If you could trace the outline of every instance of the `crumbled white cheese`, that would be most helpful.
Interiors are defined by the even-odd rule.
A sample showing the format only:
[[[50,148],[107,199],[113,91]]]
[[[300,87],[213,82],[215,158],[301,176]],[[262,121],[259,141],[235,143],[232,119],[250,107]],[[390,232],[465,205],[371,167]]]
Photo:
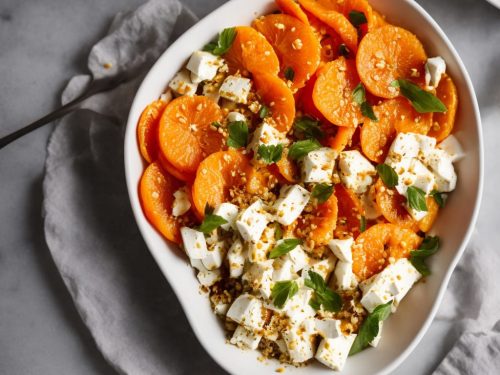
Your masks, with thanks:
[[[357,335],[355,334],[351,334],[347,336],[343,335],[333,338],[322,339],[315,354],[315,358],[321,363],[335,371],[341,371],[344,366],[350,350]]]
[[[334,275],[333,279],[335,288],[339,290],[351,290],[357,287],[358,283],[357,279],[353,272],[352,267],[352,263],[350,262],[339,261],[335,268]]]
[[[220,226],[223,229],[227,231],[231,229],[236,230],[236,220],[239,212],[239,208],[235,205],[230,203],[222,203],[214,210],[213,214],[221,217],[228,222]]]
[[[230,111],[226,117],[227,121],[228,122],[246,122],[247,120],[247,119],[242,113],[233,111],[231,113]]]
[[[274,246],[276,242],[275,237],[275,226],[267,226],[264,230],[259,240],[248,244],[248,258],[250,262],[257,262],[264,261],[268,259],[268,255],[271,250]]]
[[[202,259],[206,257],[208,252],[205,237],[203,233],[188,227],[182,227],[180,231],[183,242],[184,248],[187,254],[190,259]]]
[[[260,239],[263,232],[269,222],[268,217],[264,209],[264,205],[261,200],[257,200],[241,213],[239,217],[236,222],[238,230],[245,241],[252,242],[256,242]]]
[[[260,330],[263,328],[265,321],[263,316],[264,310],[261,300],[249,294],[243,294],[238,296],[229,309],[226,317],[242,325],[249,330],[253,332]]]
[[[168,85],[173,91],[179,95],[183,95],[194,96],[196,93],[198,86],[198,84],[191,81],[190,73],[186,70],[181,70],[175,75]]]
[[[260,292],[263,298],[268,299],[271,294],[271,289],[273,273],[273,260],[267,260],[265,261],[252,263],[246,272],[243,274],[242,279],[245,282],[251,287],[253,291]]]
[[[221,97],[225,98],[234,102],[242,104],[246,104],[248,96],[250,92],[251,86],[251,80],[247,78],[240,77],[234,76],[228,76],[224,81],[219,91]]]
[[[275,213],[276,221],[283,225],[290,225],[298,218],[309,201],[310,195],[309,191],[298,185],[289,186],[285,185],[280,189],[280,196],[273,206]]]
[[[239,325],[233,334],[232,338],[230,339],[230,343],[239,347],[253,350],[257,349],[259,343],[262,337],[262,335],[257,334],[254,332],[247,330],[244,326]]]
[[[281,143],[286,143],[285,138],[276,128],[264,121],[263,123],[256,128],[254,132],[251,140],[248,146],[248,150],[253,150],[254,154],[254,157],[257,157],[259,147],[262,145],[268,146],[273,145],[275,146]]]
[[[341,151],[339,158],[340,177],[345,186],[358,194],[364,193],[373,182],[373,177],[376,173],[375,167],[357,150]]]
[[[436,88],[439,84],[440,80],[446,71],[446,65],[445,61],[442,57],[438,56],[436,57],[428,58],[425,67],[425,80],[426,86]]]
[[[206,269],[210,270],[214,270],[220,268],[225,255],[225,246],[224,242],[220,241],[211,246],[208,248],[207,255],[201,260]]]
[[[333,239],[327,244],[332,251],[335,256],[341,261],[351,263],[353,262],[352,255],[352,245],[354,244],[354,240],[352,237],[348,237],[344,239]]]
[[[454,135],[450,135],[437,145],[437,147],[445,151],[450,157],[453,163],[462,159],[465,155],[464,151],[463,151],[462,147],[457,139]]]
[[[185,186],[174,192],[174,201],[172,207],[172,215],[176,217],[180,216],[186,213],[190,209],[191,205],[188,192]]]
[[[333,171],[335,164],[335,160],[337,156],[337,152],[329,147],[324,147],[317,150],[309,152],[302,160],[301,162],[303,181],[306,183],[331,183]]]
[[[201,285],[208,287],[211,286],[221,279],[221,276],[220,269],[215,269],[217,270],[209,271],[202,271],[198,272],[197,277]]]
[[[310,263],[309,257],[303,249],[302,246],[298,245],[288,253],[286,254],[284,258],[288,259],[292,262],[293,266],[293,272],[299,272]]]
[[[191,71],[191,79],[193,82],[198,83],[207,80],[212,80],[216,76],[218,69],[222,66],[223,62],[221,58],[210,53],[205,51],[195,51],[191,56],[186,66],[189,71]]]
[[[243,273],[245,263],[245,259],[244,248],[241,240],[237,239],[232,244],[228,251],[227,258],[229,267],[230,277],[232,278],[236,278],[240,277]]]

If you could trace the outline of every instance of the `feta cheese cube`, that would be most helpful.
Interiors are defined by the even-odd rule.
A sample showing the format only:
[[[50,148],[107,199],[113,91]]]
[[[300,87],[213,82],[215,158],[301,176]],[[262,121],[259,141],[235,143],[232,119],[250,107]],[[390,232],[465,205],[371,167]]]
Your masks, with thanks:
[[[242,275],[244,270],[245,260],[244,248],[241,240],[237,239],[231,246],[228,251],[227,257],[228,261],[230,277],[233,278],[237,278]]]
[[[326,339],[331,338],[335,338],[343,335],[341,328],[341,321],[339,320],[327,318],[325,319],[321,319],[315,318],[315,328],[317,333],[322,337]]]
[[[450,192],[454,190],[456,186],[457,178],[452,162],[452,160],[448,153],[441,149],[437,148],[432,152],[428,154],[426,160],[426,164],[435,176],[435,186],[437,191],[442,192]]]
[[[272,276],[272,281],[275,282],[281,281],[292,280],[294,272],[293,271],[293,262],[287,259],[276,259],[273,264],[274,270]]]
[[[236,222],[237,228],[244,240],[250,242],[256,242],[260,239],[263,232],[269,222],[268,217],[264,209],[264,205],[261,200],[257,200],[241,213],[239,217]]]
[[[424,191],[427,195],[433,190],[435,183],[435,179],[434,175],[422,162],[417,159],[413,159],[410,168],[409,173],[413,174],[413,181],[412,186],[419,188]]]
[[[265,228],[263,233],[261,237],[257,242],[253,242],[249,243],[248,248],[248,258],[250,262],[259,262],[264,261],[268,259],[268,254],[276,242],[275,239],[275,226],[269,226]]]
[[[293,272],[298,272],[308,265],[309,263],[309,258],[308,256],[300,245],[299,245],[285,255],[284,259],[289,259],[292,263],[293,268]]]
[[[383,321],[379,321],[379,328],[377,336],[368,344],[373,347],[377,347],[380,341],[382,335]]]
[[[420,134],[418,134],[410,133],[413,134],[415,138],[419,144],[419,153],[417,157],[421,157],[434,150],[436,146],[436,139],[433,137],[428,136]]]
[[[291,299],[287,300],[283,309],[285,313],[289,318],[291,322],[295,323],[299,323],[310,317],[315,317],[316,311],[308,304],[313,294],[312,290],[308,288],[300,286],[298,291]]]
[[[199,271],[207,271],[207,270],[203,264],[201,259],[194,259],[190,258],[190,262],[191,266]]]
[[[259,147],[262,145],[270,146],[268,145],[277,145],[284,142],[284,137],[277,129],[266,122],[264,122],[256,128],[254,132],[251,140],[247,148],[254,151],[254,156],[257,155]]]
[[[202,81],[208,80],[212,80],[216,76],[218,69],[222,66],[223,62],[221,58],[210,53],[205,51],[195,51],[191,56],[188,62],[186,67],[191,73],[191,77],[192,81],[198,83]]]
[[[297,363],[301,363],[313,358],[314,354],[314,337],[310,334],[304,328],[301,324],[295,324],[289,329],[285,330],[282,334],[284,340],[287,347],[288,353],[292,362]]]
[[[355,240],[351,237],[348,237],[344,239],[332,239],[328,244],[329,248],[331,249],[333,253],[340,261],[349,263],[353,263],[352,254],[352,246]]]
[[[434,88],[438,86],[440,81],[442,77],[446,71],[446,64],[443,58],[439,56],[436,57],[428,58],[425,67],[425,81],[426,85]]]
[[[280,197],[276,201],[273,207],[275,214],[276,221],[283,225],[290,225],[298,218],[309,201],[310,195],[309,191],[308,191],[299,185],[288,186],[284,185],[280,191]]]
[[[322,339],[315,354],[315,358],[321,363],[335,371],[341,371],[344,366],[350,350],[357,335],[355,334],[351,334],[346,336],[342,335],[338,337],[334,338]]]
[[[189,195],[186,187],[184,186],[174,192],[174,201],[172,207],[172,215],[176,217],[180,216],[184,214],[190,209],[191,205],[189,198]]]
[[[203,264],[207,270],[214,270],[220,268],[225,255],[225,246],[224,242],[220,241],[211,246],[208,249],[207,254],[202,260]]]
[[[339,290],[351,290],[357,287],[358,283],[356,277],[353,272],[352,267],[352,263],[341,261],[339,261],[335,268],[333,282],[334,280],[334,286]]]
[[[251,287],[253,291],[260,292],[264,299],[268,299],[271,294],[271,288],[273,273],[273,260],[267,260],[267,261],[252,263],[248,270],[243,274],[242,279],[245,282]]]
[[[208,252],[205,237],[203,233],[188,227],[182,227],[180,231],[183,242],[184,248],[187,254],[190,259],[202,259],[206,257]]]
[[[370,313],[378,306],[386,303],[392,300],[395,308],[407,293],[416,281],[420,279],[421,275],[405,257],[392,264],[388,265],[383,271],[376,275],[367,282],[363,283],[361,287],[363,292],[363,296],[360,302]]]
[[[247,119],[242,113],[233,111],[231,112],[229,112],[226,118],[228,123],[233,122],[247,122]]]
[[[381,216],[381,213],[377,204],[376,203],[376,198],[374,186],[364,193],[361,197],[361,202],[364,208],[365,214],[365,218],[368,220],[374,220]]]
[[[168,85],[173,91],[179,95],[183,95],[194,96],[196,93],[198,86],[198,84],[191,81],[190,73],[185,69],[178,72],[173,78]]]
[[[253,350],[257,349],[259,343],[262,337],[262,336],[246,329],[243,326],[239,325],[233,334],[232,338],[230,339],[230,343],[239,347]]]
[[[221,279],[221,274],[219,269],[215,269],[217,270],[209,271],[202,271],[198,272],[197,277],[201,285],[208,287],[212,286],[214,284],[219,280]]]
[[[394,140],[390,147],[388,155],[388,159],[394,161],[392,162],[397,162],[404,158],[415,158],[419,155],[420,147],[420,143],[415,134],[411,133],[399,133]]]
[[[258,298],[248,294],[243,294],[238,296],[229,309],[226,316],[230,319],[242,325],[249,330],[253,332],[260,330],[263,328],[265,322],[264,317],[264,309],[262,303]]]
[[[450,157],[450,158],[453,163],[463,158],[465,154],[457,138],[453,135],[449,135],[449,136],[439,143],[437,147],[441,149],[447,153]]]
[[[314,260],[310,262],[310,264],[302,269],[301,274],[303,279],[309,278],[308,271],[310,270],[315,272],[322,276],[327,281],[331,273],[334,269],[336,264],[336,259],[333,255],[329,257],[321,260]]]
[[[225,219],[228,223],[224,224],[220,226],[223,230],[229,231],[231,229],[236,230],[236,220],[239,212],[239,208],[235,205],[230,203],[221,203],[212,213]]]
[[[222,97],[237,103],[243,104],[247,104],[247,99],[250,92],[251,86],[251,80],[247,78],[240,77],[234,76],[228,76],[224,81],[219,91]]]
[[[324,147],[317,150],[309,152],[301,161],[303,181],[307,183],[331,183],[333,171],[335,164],[335,160],[337,156],[337,152],[329,147]]]
[[[225,303],[216,303],[218,304],[214,305],[214,312],[215,314],[225,316],[230,306],[229,304]]]
[[[339,161],[340,175],[341,179],[345,186],[354,191],[355,193],[360,194],[364,193],[373,182],[373,177],[376,173],[375,167],[365,158],[362,155],[359,151],[355,150],[345,151],[340,153]]]

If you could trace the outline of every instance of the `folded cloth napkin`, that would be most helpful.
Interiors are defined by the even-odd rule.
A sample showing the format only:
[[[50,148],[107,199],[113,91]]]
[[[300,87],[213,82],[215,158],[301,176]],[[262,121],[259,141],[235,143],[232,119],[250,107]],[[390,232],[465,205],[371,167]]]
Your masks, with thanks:
[[[113,23],[108,36],[95,45],[89,57],[89,69],[96,78],[132,70],[138,73],[137,78],[111,91],[97,95],[86,101],[84,108],[63,119],[56,127],[49,142],[44,183],[44,206],[46,240],[54,260],[71,295],[82,319],[89,329],[98,347],[106,359],[118,372],[126,374],[153,374],[224,373],[200,346],[193,334],[174,294],[150,255],[136,226],[129,203],[125,182],[123,162],[123,131],[131,102],[144,74],[172,40],[195,22],[196,18],[175,0],[151,0],[132,13],[118,15]],[[82,91],[90,80],[90,76],[78,76],[71,80],[63,95],[63,102],[68,102]]]
[[[94,46],[89,57],[89,68],[95,78],[134,71],[136,78],[111,91],[93,96],[86,101],[83,108],[59,122],[49,140],[44,183],[44,207],[46,241],[56,264],[82,318],[103,355],[118,372],[128,374],[180,374],[196,372],[207,374],[223,373],[197,342],[172,291],[158,269],[143,242],[132,215],[126,190],[123,163],[123,132],[130,105],[138,85],[151,65],[172,40],[197,20],[176,0],[151,0],[132,13],[117,15],[106,37]],[[490,244],[483,244],[477,234],[455,272],[438,318],[451,324],[444,334],[454,338],[447,347],[455,346],[437,370],[437,374],[490,374],[498,370],[499,327],[490,332],[500,309],[500,298],[495,281],[500,262]],[[66,103],[83,91],[91,76],[78,76],[72,78],[62,96]],[[422,358],[437,365],[446,353],[428,345]],[[500,133],[490,126],[489,140],[499,139]],[[492,125],[497,117],[493,115],[484,122]],[[411,367],[403,373],[419,373]],[[495,66],[493,56],[488,66]],[[442,5],[447,14],[452,10]],[[453,8],[459,12],[466,6]],[[441,6],[429,1],[429,6]],[[436,322],[426,337],[432,334]]]

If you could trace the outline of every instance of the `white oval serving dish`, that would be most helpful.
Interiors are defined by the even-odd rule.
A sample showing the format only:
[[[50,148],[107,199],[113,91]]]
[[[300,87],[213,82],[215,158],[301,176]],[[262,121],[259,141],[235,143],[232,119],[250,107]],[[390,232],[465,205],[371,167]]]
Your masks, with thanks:
[[[456,165],[459,177],[457,189],[451,195],[446,208],[442,210],[433,231],[442,238],[442,247],[430,262],[433,274],[423,282],[414,287],[398,309],[385,324],[383,339],[377,349],[369,349],[348,359],[342,374],[386,374],[396,368],[416,346],[428,328],[440,304],[450,277],[468,241],[477,217],[482,189],[483,171],[483,148],[480,116],[474,91],[468,75],[461,60],[449,40],[433,19],[414,0],[371,0],[372,6],[395,24],[407,28],[419,37],[430,56],[439,55],[446,60],[449,73],[456,83],[459,95],[459,106],[454,133],[462,144],[467,156]],[[233,374],[273,374],[280,365],[275,361],[262,362],[256,359],[260,354],[255,351],[244,351],[226,343],[223,327],[211,310],[207,296],[201,293],[197,279],[187,260],[150,225],[143,214],[138,195],[138,183],[145,166],[140,154],[136,139],[136,125],[143,108],[163,92],[172,76],[183,66],[193,51],[202,47],[216,36],[223,28],[238,25],[249,25],[255,17],[276,10],[272,0],[233,0],[223,5],[191,28],[166,50],[151,69],[138,90],[130,110],[125,137],[125,162],[126,178],[131,204],[138,226],[151,253],[176,294],[192,328],[203,347],[224,369]],[[297,375],[308,374],[328,374],[332,371],[318,363],[306,367],[298,368],[287,366],[286,373]]]

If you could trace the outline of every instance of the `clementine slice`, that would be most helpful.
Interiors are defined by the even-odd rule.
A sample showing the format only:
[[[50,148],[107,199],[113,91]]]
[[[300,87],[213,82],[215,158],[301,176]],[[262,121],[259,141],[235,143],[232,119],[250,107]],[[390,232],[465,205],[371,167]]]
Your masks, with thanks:
[[[438,142],[446,138],[453,130],[458,103],[457,90],[452,78],[446,75],[446,76],[442,78],[437,88],[436,93],[437,96],[443,103],[447,107],[447,111],[443,113],[434,113],[433,119],[434,123],[428,135],[436,138]]]
[[[188,175],[194,175],[199,164],[207,155],[220,150],[224,147],[224,136],[211,128],[212,123],[221,121],[223,117],[223,112],[216,103],[204,96],[181,96],[168,104],[160,120],[159,135],[160,150],[167,161],[179,172]]]
[[[180,232],[181,222],[172,215],[172,206],[174,198],[173,193],[180,188],[181,183],[169,174],[163,170],[157,162],[153,162],[144,171],[139,184],[139,194],[144,214],[150,223],[167,239],[177,243],[181,243]]]
[[[272,118],[272,124],[279,132],[287,133],[290,129],[292,127],[295,116],[295,102],[293,94],[289,87],[277,75],[261,72],[253,77],[257,95],[265,104],[270,109]]]
[[[335,184],[335,193],[338,203],[338,214],[337,223],[335,231],[335,236],[341,238],[348,236],[355,238],[360,234],[361,224],[361,216],[364,216],[364,208],[361,202],[354,192],[348,189],[341,184]]]
[[[275,2],[279,8],[283,13],[288,14],[296,18],[305,24],[309,25],[309,21],[307,16],[299,5],[295,0],[275,0]]]
[[[318,74],[318,78],[315,84],[313,92],[313,100],[316,107],[328,121],[339,126],[355,127],[362,121],[363,117],[360,110],[360,106],[354,102],[352,94],[355,87],[359,84],[359,80],[354,62],[343,57],[339,58],[325,65]]]
[[[376,224],[359,235],[353,247],[353,271],[361,282],[362,281],[380,272],[392,261],[399,259],[408,257],[411,251],[418,248],[423,239],[410,230],[393,224]]]
[[[313,241],[315,245],[326,245],[333,237],[337,223],[338,207],[338,203],[335,194],[332,194],[326,202],[317,205],[316,209],[312,213],[308,213],[300,217],[297,227],[303,231],[305,230],[305,236],[308,240]]]
[[[371,31],[361,40],[356,58],[356,63],[359,76],[366,88],[374,95],[384,98],[393,98],[399,95],[399,90],[390,85],[397,79],[421,79],[424,75],[424,66],[427,59],[427,56],[421,43],[415,35],[408,31],[402,28],[390,25],[386,25],[375,29]]]
[[[260,72],[265,72],[276,75],[280,72],[280,67],[278,58],[272,47],[263,35],[251,27],[247,26],[240,26],[236,28],[236,36],[233,43],[228,51],[224,56],[229,68],[229,72],[233,74],[239,71],[242,75],[247,76],[251,73],[256,74]]]
[[[168,102],[160,99],[159,99],[149,104],[143,111],[139,119],[137,127],[137,136],[140,152],[144,159],[149,163],[153,162],[156,158],[158,154],[158,128],[159,120]]]

